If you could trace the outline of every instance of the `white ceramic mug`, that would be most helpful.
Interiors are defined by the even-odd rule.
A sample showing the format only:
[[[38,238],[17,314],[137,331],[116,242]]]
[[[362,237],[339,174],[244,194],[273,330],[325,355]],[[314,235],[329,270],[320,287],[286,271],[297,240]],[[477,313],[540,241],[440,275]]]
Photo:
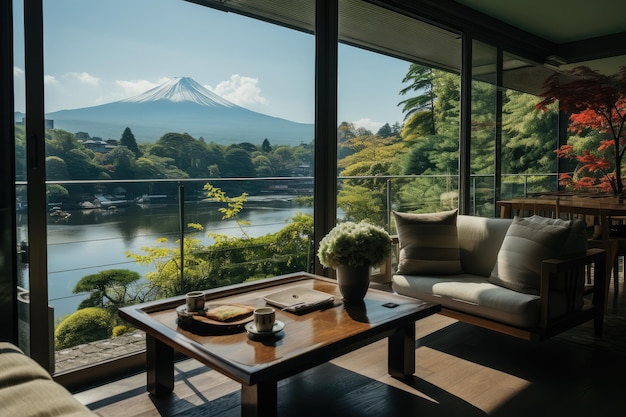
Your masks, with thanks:
[[[195,312],[203,310],[205,305],[205,294],[201,291],[194,291],[186,293],[186,303],[188,312]]]
[[[254,321],[257,332],[268,332],[272,330],[275,322],[275,309],[271,307],[261,307],[254,310]]]

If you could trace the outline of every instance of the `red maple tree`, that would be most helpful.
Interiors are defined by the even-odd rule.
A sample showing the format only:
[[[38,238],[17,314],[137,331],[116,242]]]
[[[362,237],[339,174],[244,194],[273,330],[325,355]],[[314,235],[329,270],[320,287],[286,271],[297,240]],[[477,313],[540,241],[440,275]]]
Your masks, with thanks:
[[[575,180],[568,174],[562,174],[560,178],[561,183],[571,183],[576,188],[585,188],[596,186],[605,191],[611,191],[616,194],[621,194],[625,188],[622,179],[622,161],[626,148],[626,67],[621,67],[619,73],[609,76],[601,74],[585,66],[581,66],[563,73],[556,73],[547,78],[543,85],[542,101],[537,104],[535,108],[545,110],[548,105],[558,101],[561,110],[570,113],[570,123],[567,130],[576,133],[580,133],[587,129],[594,129],[605,137],[596,150],[584,150],[581,154],[576,152],[571,145],[563,145],[555,151],[558,156],[576,160],[580,165],[579,170],[597,176],[584,176]]]

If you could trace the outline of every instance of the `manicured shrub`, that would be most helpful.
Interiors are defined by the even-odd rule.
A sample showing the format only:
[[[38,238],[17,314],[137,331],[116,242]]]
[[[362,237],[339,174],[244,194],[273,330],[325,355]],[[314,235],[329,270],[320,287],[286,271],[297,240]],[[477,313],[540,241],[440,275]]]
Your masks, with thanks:
[[[78,310],[61,322],[55,331],[55,347],[57,350],[72,347],[78,345],[100,340],[107,339],[111,337],[114,320],[108,311],[100,308],[91,307]]]

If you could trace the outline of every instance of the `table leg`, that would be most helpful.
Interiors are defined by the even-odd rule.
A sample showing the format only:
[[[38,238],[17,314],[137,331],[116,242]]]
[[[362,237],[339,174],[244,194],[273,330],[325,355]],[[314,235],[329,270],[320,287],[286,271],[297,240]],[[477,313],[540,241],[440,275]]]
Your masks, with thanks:
[[[172,393],[174,386],[174,349],[146,333],[147,376],[147,391],[156,396]]]
[[[388,338],[388,372],[392,377],[402,378],[414,374],[415,370],[415,323],[413,322],[405,326],[397,329],[395,333]]]
[[[277,381],[270,381],[262,383],[251,385],[242,384],[241,401],[241,413],[242,417],[277,417]]]

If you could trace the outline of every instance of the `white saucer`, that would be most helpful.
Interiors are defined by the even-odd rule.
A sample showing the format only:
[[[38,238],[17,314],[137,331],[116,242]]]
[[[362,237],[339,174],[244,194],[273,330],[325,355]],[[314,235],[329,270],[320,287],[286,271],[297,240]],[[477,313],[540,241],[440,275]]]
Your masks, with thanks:
[[[246,331],[251,334],[261,336],[275,335],[284,329],[285,325],[282,321],[276,320],[272,329],[273,330],[261,332],[256,330],[256,327],[254,321],[246,324],[245,327]]]

